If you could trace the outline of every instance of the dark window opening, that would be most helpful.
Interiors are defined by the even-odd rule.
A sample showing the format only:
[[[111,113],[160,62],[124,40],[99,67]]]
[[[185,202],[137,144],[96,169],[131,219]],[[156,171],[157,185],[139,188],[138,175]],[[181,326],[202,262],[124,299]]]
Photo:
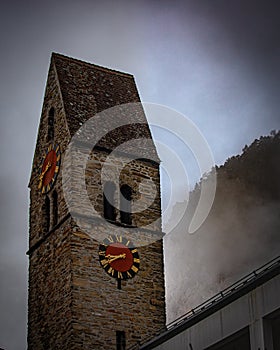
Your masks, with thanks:
[[[280,349],[280,308],[264,318],[263,321],[264,335],[265,345],[267,349]]]
[[[52,141],[54,138],[54,119],[55,111],[53,107],[49,110],[48,119],[48,130],[47,139],[48,141]]]
[[[127,185],[123,185],[120,190],[121,194],[120,199],[120,217],[121,223],[128,224],[126,225],[130,225],[132,224],[131,211],[131,207],[132,191],[131,187]]]
[[[52,208],[53,210],[52,209],[53,226],[55,226],[57,224],[58,220],[58,196],[56,191],[54,190],[52,197],[52,206],[53,204]]]
[[[125,350],[126,346],[125,333],[124,331],[116,331],[116,345],[117,345],[116,349],[119,350]]]
[[[50,201],[48,196],[46,196],[45,199],[42,210],[43,220],[43,230],[46,234],[49,231],[50,227]]]
[[[103,198],[103,203],[104,217],[106,220],[115,221],[116,219],[116,212],[114,204],[115,202],[116,187],[114,183],[110,182],[107,182],[104,187]]]
[[[271,320],[272,336],[274,349],[280,349],[280,316],[277,317]]]
[[[121,286],[121,279],[117,279],[117,287],[120,291],[122,289]],[[0,350],[1,350],[1,349],[0,348]]]
[[[226,338],[214,345],[206,349],[207,350],[249,350],[251,349],[250,342],[249,328],[247,327],[243,329]]]

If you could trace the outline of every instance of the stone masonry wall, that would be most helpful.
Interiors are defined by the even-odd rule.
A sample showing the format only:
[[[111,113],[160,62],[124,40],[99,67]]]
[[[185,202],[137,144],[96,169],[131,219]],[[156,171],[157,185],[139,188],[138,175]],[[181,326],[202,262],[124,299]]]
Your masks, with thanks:
[[[83,233],[77,230],[72,237],[73,281],[73,339],[74,349],[83,349],[88,350],[92,349],[109,350],[116,349],[116,331],[125,331],[127,347],[134,345],[138,342],[153,336],[165,326],[164,288],[162,250],[162,241],[158,241],[149,246],[138,248],[140,259],[140,270],[134,278],[126,281],[122,281],[122,290],[117,289],[117,281],[111,277],[101,268],[98,257],[98,242],[95,242]],[[96,231],[108,230],[108,226],[96,224]],[[122,232],[125,236],[126,230]]]
[[[44,241],[30,256],[29,279],[29,300],[28,323],[28,349],[32,350],[71,349],[72,317],[72,284],[71,253],[71,243],[70,218],[64,224]]]
[[[73,281],[73,328],[74,336],[73,340],[77,348],[88,349],[116,349],[116,331],[126,331],[127,346],[133,345],[158,333],[165,326],[165,302],[162,241],[160,236],[161,226],[160,186],[158,165],[139,160],[129,161],[124,155],[111,157],[107,164],[109,171],[102,180],[115,182],[118,189],[121,184],[128,184],[133,190],[133,198],[139,198],[142,204],[151,200],[152,204],[143,212],[138,212],[132,216],[132,224],[138,228],[131,228],[120,223],[119,214],[117,216],[116,224],[107,222],[103,218],[103,194],[101,182],[101,171],[108,154],[103,151],[94,151],[86,167],[87,192],[95,209],[99,214],[93,216],[90,208],[83,201],[79,201],[79,197],[72,199],[77,201],[77,215],[81,217],[79,223],[86,231],[75,230],[72,237]],[[122,281],[122,290],[117,289],[117,281],[106,273],[99,264],[98,249],[101,240],[112,234],[125,236],[135,243],[140,255],[140,270],[134,278],[127,281]],[[151,180],[139,192],[139,185],[143,178]],[[72,181],[69,185],[73,192],[78,192],[79,185]],[[120,180],[117,176],[118,168],[122,169]],[[77,158],[83,152],[82,148],[76,154]],[[79,164],[78,160],[73,159],[72,164]],[[146,244],[152,240],[154,244]],[[94,240],[99,238],[99,242]]]
[[[46,195],[42,195],[38,189],[40,171],[40,165],[47,149],[50,143],[59,144],[62,155],[62,162],[64,152],[70,140],[70,135],[67,127],[63,105],[61,98],[58,82],[56,76],[55,67],[51,65],[48,78],[42,111],[41,121],[39,128],[37,142],[33,164],[31,177],[29,185],[30,189],[30,234],[29,239],[31,248],[38,240],[43,238],[46,232],[42,224],[43,220],[43,214],[42,210]],[[60,170],[55,186],[58,196],[58,221],[66,215],[68,211],[63,197],[63,193],[61,189],[61,172]],[[48,125],[48,118],[49,110],[53,107],[55,111],[54,120],[54,137],[53,141],[47,141]],[[48,194],[51,201],[53,189]],[[52,228],[52,217],[50,225]]]
[[[50,199],[52,212],[52,196],[54,189],[58,195],[58,221],[55,227],[51,216],[49,232],[44,229],[44,214],[42,210],[46,195],[42,195],[38,189],[39,169],[40,163],[49,144],[47,138],[48,114],[51,107],[55,108],[54,143],[60,144],[63,167],[66,148],[71,138],[67,123],[71,123],[71,116],[66,116],[62,98],[55,66],[52,61],[49,73],[30,182],[30,242],[28,334],[28,350],[67,350],[90,349],[110,350],[116,348],[116,331],[126,331],[127,347],[155,334],[165,326],[165,307],[163,261],[163,250],[160,232],[161,225],[160,185],[158,163],[141,160],[131,160],[128,155],[113,155],[108,162],[109,170],[104,179],[116,183],[116,199],[119,203],[119,185],[128,184],[133,190],[134,208],[137,212],[132,215],[132,224],[134,228],[121,224],[119,212],[115,223],[109,223],[103,219],[103,195],[100,174],[104,161],[108,159],[108,151],[104,149],[94,150],[86,166],[86,179],[87,190],[91,203],[98,213],[93,216],[78,198],[79,212],[83,229],[79,228],[69,214],[62,190],[62,168],[59,173],[54,187],[47,195]],[[137,245],[140,257],[140,270],[132,280],[122,281],[122,290],[117,289],[117,282],[106,273],[99,264],[98,252],[99,242],[95,238],[105,237],[111,234],[116,234],[128,237]],[[79,192],[79,187],[73,179],[69,183],[69,193]],[[115,176],[118,168],[122,169],[120,179]],[[133,98],[137,100],[136,95],[137,90],[134,86]],[[70,164],[75,168],[75,158]],[[142,212],[141,203],[147,208]],[[102,97],[107,98],[103,90]],[[79,123],[75,120],[75,129]],[[142,245],[148,242],[154,244]]]
[[[129,159],[128,157],[115,155],[108,158],[108,153],[99,151],[92,153],[91,158],[87,164],[86,173],[87,192],[92,203],[96,211],[103,216],[103,187],[106,182],[112,182],[116,185],[115,202],[116,206],[119,206],[120,200],[120,186],[127,185],[131,187],[133,191],[132,196],[132,225],[138,227],[147,226],[152,230],[161,230],[161,214],[160,191],[159,169],[157,164],[152,164],[144,161]],[[105,161],[108,171],[104,172],[101,180],[100,174],[104,164]],[[117,221],[120,222],[120,217],[119,210],[117,210]],[[81,212],[86,213],[86,209],[81,207]]]
[[[64,109],[56,73],[55,66],[51,64],[48,76],[37,141],[30,182],[30,224],[29,247],[29,284],[28,307],[28,350],[70,349],[72,328],[71,307],[72,300],[71,293],[71,254],[70,243],[71,222],[70,218],[63,222],[67,217],[68,211],[63,194],[61,177],[62,173],[60,168],[54,188],[47,194],[43,194],[38,190],[39,176],[39,168],[46,150],[50,143],[59,143],[63,161],[64,152],[70,140],[70,134],[67,127]],[[52,141],[47,141],[49,109],[54,108],[54,137]],[[55,189],[58,196],[58,218],[56,227],[54,227],[52,214],[53,208],[52,194]],[[44,225],[45,219],[43,207],[47,195],[50,199],[50,226],[48,231]]]

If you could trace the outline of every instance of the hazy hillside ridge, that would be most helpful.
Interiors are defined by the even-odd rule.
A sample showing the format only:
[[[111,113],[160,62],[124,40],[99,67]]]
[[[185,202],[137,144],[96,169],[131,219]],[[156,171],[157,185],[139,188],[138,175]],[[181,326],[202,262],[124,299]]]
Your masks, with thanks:
[[[167,292],[167,299],[169,312],[168,317],[169,321],[181,315],[253,270],[280,254],[280,132],[273,131],[269,136],[262,136],[254,141],[250,146],[245,146],[241,155],[230,157],[223,166],[216,167],[217,181],[217,190],[213,206],[207,219],[198,231],[191,235],[187,231],[188,226],[200,195],[200,182],[190,194],[187,211],[180,223],[165,239]],[[177,210],[183,203],[177,203],[173,209],[174,217]],[[211,174],[204,177],[202,181],[211,181]]]

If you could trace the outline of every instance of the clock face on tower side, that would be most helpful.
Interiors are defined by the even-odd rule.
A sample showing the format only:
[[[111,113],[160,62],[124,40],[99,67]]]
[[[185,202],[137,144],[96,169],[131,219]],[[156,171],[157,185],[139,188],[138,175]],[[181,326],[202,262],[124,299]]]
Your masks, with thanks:
[[[46,193],[50,191],[50,190],[53,186],[57,177],[60,165],[60,161],[61,155],[59,145],[50,144],[46,151],[46,152],[41,164],[40,169],[39,181],[38,188],[41,192],[42,193]]]
[[[116,278],[120,280],[125,280],[134,277],[137,272],[138,272],[140,264],[139,254],[136,248],[134,248],[132,242],[127,239],[123,236],[111,235],[103,241],[103,242],[99,247],[99,260],[101,265],[105,270],[111,277]]]

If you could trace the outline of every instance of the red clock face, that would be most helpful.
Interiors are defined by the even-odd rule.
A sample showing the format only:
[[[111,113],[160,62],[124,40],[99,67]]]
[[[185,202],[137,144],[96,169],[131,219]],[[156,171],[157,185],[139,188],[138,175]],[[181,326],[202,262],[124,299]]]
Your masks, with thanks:
[[[47,193],[51,189],[54,184],[55,180],[56,180],[60,165],[60,150],[58,145],[50,145],[47,150],[41,166],[41,169],[39,179],[38,189],[43,193]]]
[[[138,272],[140,263],[139,255],[136,248],[134,248],[131,242],[124,237],[112,235],[101,244],[99,248],[99,259],[101,265],[110,276],[119,279],[126,279],[134,277],[137,272]]]

